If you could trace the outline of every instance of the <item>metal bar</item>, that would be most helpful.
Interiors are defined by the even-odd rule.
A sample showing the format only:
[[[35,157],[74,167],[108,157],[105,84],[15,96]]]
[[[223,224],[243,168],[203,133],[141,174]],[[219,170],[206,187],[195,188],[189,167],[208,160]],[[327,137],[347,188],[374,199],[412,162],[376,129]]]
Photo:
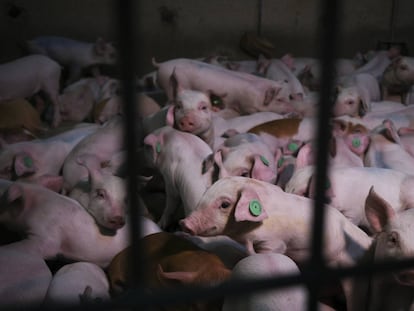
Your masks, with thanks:
[[[263,0],[258,0],[258,19],[257,30],[257,34],[260,38],[262,31],[262,22],[263,4]]]
[[[391,7],[390,17],[389,30],[389,41],[392,42],[394,41],[394,35],[395,19],[395,15],[397,8],[398,5],[397,0],[392,0]]]
[[[132,24],[138,18],[132,14],[135,12],[137,1],[129,0],[123,0],[121,1],[115,1],[116,5],[119,45],[119,62],[122,84],[122,95],[124,104],[125,118],[125,140],[127,153],[128,175],[129,210],[131,258],[130,259],[131,277],[132,287],[138,289],[138,292],[143,292],[146,284],[145,267],[145,258],[143,250],[143,246],[140,239],[142,229],[141,228],[140,216],[142,208],[136,194],[138,188],[137,183],[136,146],[139,138],[137,134],[143,132],[137,127],[141,124],[137,120],[137,115],[135,102],[136,98],[134,77],[135,78],[134,70],[136,67],[136,59],[138,56],[135,41],[136,36],[134,30],[137,28]]]
[[[333,99],[333,82],[335,78],[335,61],[337,45],[337,39],[339,31],[338,22],[339,17],[338,10],[340,1],[334,0],[323,0],[321,3],[321,14],[320,35],[319,39],[320,45],[320,49],[319,54],[321,62],[321,86],[319,103],[317,133],[316,154],[316,195],[314,203],[313,228],[312,231],[312,253],[309,264],[309,273],[319,274],[324,273],[325,265],[323,254],[323,245],[324,247],[323,233],[325,218],[324,212],[325,194],[326,177],[328,169],[328,147],[330,139],[331,131],[330,119],[332,115]],[[319,284],[316,282],[312,284],[308,284],[309,293],[308,298],[308,310],[317,310],[317,294],[319,290]]]

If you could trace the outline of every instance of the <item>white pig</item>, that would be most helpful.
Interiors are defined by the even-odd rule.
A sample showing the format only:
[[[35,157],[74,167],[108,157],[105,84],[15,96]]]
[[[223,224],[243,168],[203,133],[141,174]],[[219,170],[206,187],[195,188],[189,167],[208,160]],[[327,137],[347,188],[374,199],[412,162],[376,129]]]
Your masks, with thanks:
[[[47,56],[39,55],[29,55],[31,56],[22,57],[0,65],[0,102],[20,98],[26,98],[36,94],[42,90],[48,97],[53,107],[53,115],[52,126],[57,127],[61,121],[58,100],[60,78],[61,76],[61,68],[59,64]]]
[[[146,136],[144,140],[144,144],[150,146],[151,157],[154,165],[160,172],[164,178],[167,200],[165,209],[158,223],[163,230],[172,222],[172,215],[181,201],[184,212],[184,215],[188,215],[195,207],[204,192],[212,182],[211,170],[207,171],[204,170],[203,163],[207,156],[212,153],[211,149],[205,142],[195,135],[176,130],[170,126],[165,126]]]
[[[117,53],[115,48],[112,43],[107,42],[103,39],[99,38],[94,42],[84,42],[64,37],[52,36],[40,36],[26,42],[27,49],[30,53],[46,55],[53,59],[63,66],[69,68],[68,81],[70,83],[80,78],[82,69],[92,65],[105,64],[113,65],[116,63]]]
[[[81,302],[81,297],[85,294],[89,296],[84,298],[92,301],[97,300],[101,302],[110,299],[109,290],[109,281],[103,269],[95,264],[88,262],[78,262],[65,265],[56,272],[53,277],[48,288],[44,303],[48,307],[57,306],[62,304],[79,305]]]

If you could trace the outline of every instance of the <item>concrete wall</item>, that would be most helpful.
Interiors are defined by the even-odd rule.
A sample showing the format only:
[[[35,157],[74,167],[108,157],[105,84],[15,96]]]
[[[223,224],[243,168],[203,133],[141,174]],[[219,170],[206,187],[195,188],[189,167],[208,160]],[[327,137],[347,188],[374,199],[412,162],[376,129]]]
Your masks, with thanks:
[[[153,55],[160,61],[176,57],[197,57],[207,55],[217,51],[231,51],[232,55],[239,59],[250,58],[239,49],[239,42],[244,31],[257,32],[259,23],[259,0],[234,0],[230,1],[218,0],[201,1],[191,0],[152,0],[150,1],[137,1],[135,26],[140,40],[138,44],[142,62],[139,67],[139,74],[152,70],[150,60]],[[0,36],[1,40],[0,61],[4,62],[20,56],[19,43],[38,35],[60,35],[87,41],[91,41],[101,36],[109,40],[116,40],[117,28],[113,0],[84,0],[80,1],[46,0],[0,0]],[[317,28],[320,21],[319,0],[262,0],[261,35],[275,44],[277,57],[287,52],[300,56],[316,56],[318,51]],[[378,40],[386,41],[390,39],[389,27],[392,0],[346,0],[342,5],[342,12],[340,57],[351,57],[358,51],[365,51],[376,47]],[[414,50],[413,36],[414,22],[412,15],[414,11],[414,0],[398,0],[393,41],[405,41],[410,51]]]

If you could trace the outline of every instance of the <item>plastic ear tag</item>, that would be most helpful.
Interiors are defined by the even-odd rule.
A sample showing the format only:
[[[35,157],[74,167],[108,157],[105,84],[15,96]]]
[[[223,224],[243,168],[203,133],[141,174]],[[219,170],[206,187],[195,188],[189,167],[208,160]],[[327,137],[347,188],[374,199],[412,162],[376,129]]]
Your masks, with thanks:
[[[281,167],[282,166],[284,162],[284,158],[282,156],[278,161],[277,165],[279,166],[277,167]]]
[[[156,152],[159,153],[161,152],[161,144],[162,143],[158,142],[156,144]]]
[[[287,147],[289,151],[295,152],[299,147],[297,143],[292,142],[290,143],[289,143]]]
[[[33,165],[33,161],[32,158],[31,158],[27,156],[26,155],[23,159],[24,165],[27,167],[31,167]]]
[[[262,211],[262,207],[259,201],[255,199],[254,199],[250,201],[249,206],[249,210],[252,216],[256,216],[254,217],[260,216],[260,215]]]
[[[331,186],[331,184],[329,180],[326,180],[325,189],[329,189]]]
[[[352,146],[356,148],[360,147],[361,143],[360,139],[358,138],[354,138],[352,141]]]
[[[269,166],[269,161],[262,155],[260,155],[260,158],[262,162],[265,166]]]

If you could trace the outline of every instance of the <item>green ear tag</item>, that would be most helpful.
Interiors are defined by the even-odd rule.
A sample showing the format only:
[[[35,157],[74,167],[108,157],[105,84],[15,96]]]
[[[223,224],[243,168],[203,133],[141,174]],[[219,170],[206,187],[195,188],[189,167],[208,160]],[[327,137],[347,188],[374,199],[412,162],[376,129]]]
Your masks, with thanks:
[[[326,183],[325,188],[328,189],[331,187],[331,184],[329,180],[326,180]]]
[[[352,146],[356,148],[360,147],[361,143],[360,139],[356,138],[355,137],[352,141]]]
[[[277,165],[279,166],[277,167],[281,167],[282,166],[284,162],[284,158],[282,156],[278,161]]]
[[[158,142],[156,144],[156,152],[159,153],[161,152],[161,144],[162,143]]]
[[[265,166],[269,166],[269,161],[262,155],[260,155],[260,158],[262,162]]]
[[[251,201],[250,200],[249,206],[249,210],[251,214],[251,215],[256,217],[260,215],[262,211],[262,207],[259,201],[255,199]]]
[[[288,144],[288,150],[294,152],[299,148],[298,144],[293,142],[292,142]]]
[[[27,156],[26,155],[23,159],[24,165],[27,167],[31,167],[33,165],[33,161],[32,158],[31,158]]]

